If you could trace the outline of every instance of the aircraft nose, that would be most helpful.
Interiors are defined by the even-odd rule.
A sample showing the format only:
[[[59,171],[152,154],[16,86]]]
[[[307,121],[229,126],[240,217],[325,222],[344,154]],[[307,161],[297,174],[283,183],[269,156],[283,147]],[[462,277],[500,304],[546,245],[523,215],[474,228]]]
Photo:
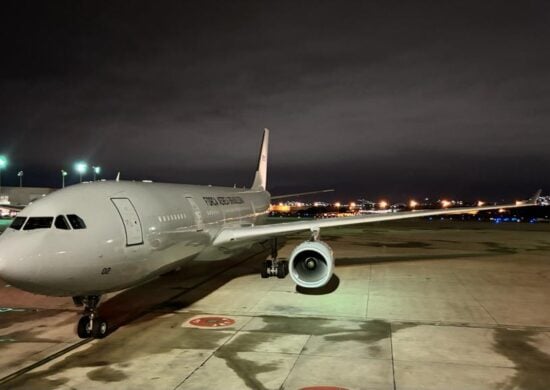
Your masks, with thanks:
[[[9,267],[8,265],[9,259],[14,256],[10,255],[12,251],[11,247],[14,246],[10,242],[11,240],[5,238],[0,240],[0,278],[6,280],[9,278],[8,271]]]
[[[6,262],[4,258],[0,255],[0,278],[2,277],[2,273],[5,267]]]
[[[26,256],[25,243],[22,243],[14,237],[3,237],[0,240],[0,278],[7,282],[13,283],[25,279],[30,276],[29,270],[27,269],[28,265],[25,261],[23,261]]]

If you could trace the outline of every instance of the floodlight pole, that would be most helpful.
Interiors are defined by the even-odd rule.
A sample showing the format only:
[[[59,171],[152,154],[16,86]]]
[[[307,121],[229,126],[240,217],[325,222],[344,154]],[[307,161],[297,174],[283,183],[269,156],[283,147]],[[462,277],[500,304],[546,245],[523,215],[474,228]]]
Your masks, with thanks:
[[[66,187],[65,186],[65,177],[67,174],[67,172],[62,169],[61,171],[62,181],[62,188]]]

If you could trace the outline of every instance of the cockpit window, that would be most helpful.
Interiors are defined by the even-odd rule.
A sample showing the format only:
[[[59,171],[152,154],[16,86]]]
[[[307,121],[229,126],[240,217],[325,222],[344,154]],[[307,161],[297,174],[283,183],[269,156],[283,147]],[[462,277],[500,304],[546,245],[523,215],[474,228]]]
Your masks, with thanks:
[[[11,228],[15,230],[20,230],[26,220],[26,217],[16,217],[11,224],[10,227]]]
[[[24,230],[44,229],[48,229],[52,227],[53,217],[30,217],[26,223],[23,229]]]
[[[54,224],[57,229],[68,230],[70,230],[69,223],[68,225],[67,221],[63,215],[60,215],[56,217]]]
[[[68,214],[67,217],[73,229],[84,229],[86,228],[86,224],[84,222],[79,216],[72,214]]]

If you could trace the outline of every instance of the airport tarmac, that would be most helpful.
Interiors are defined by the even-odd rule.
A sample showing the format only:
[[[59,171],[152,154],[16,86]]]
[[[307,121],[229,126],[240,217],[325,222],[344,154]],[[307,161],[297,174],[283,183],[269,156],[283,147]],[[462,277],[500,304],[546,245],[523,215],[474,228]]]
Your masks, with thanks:
[[[331,245],[337,258],[336,276],[327,288],[309,295],[298,293],[290,278],[264,280],[259,277],[259,264],[266,255],[260,251],[227,262],[194,264],[141,286],[108,296],[101,307],[101,316],[121,326],[103,340],[79,340],[74,333],[79,314],[70,299],[42,297],[26,293],[0,282],[0,389],[86,389],[101,386],[116,389],[293,389],[319,388],[330,389],[550,389],[550,225],[497,225],[457,222],[406,221],[322,231],[322,239]],[[279,253],[286,258],[299,238],[292,238]]]

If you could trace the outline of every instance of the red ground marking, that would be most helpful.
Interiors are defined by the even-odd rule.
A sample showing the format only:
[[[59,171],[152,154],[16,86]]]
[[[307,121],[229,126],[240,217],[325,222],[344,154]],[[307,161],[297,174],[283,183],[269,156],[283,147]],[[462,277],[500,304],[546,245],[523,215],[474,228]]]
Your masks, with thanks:
[[[199,317],[189,321],[189,324],[199,327],[227,327],[233,325],[236,321],[232,319],[227,317]]]

